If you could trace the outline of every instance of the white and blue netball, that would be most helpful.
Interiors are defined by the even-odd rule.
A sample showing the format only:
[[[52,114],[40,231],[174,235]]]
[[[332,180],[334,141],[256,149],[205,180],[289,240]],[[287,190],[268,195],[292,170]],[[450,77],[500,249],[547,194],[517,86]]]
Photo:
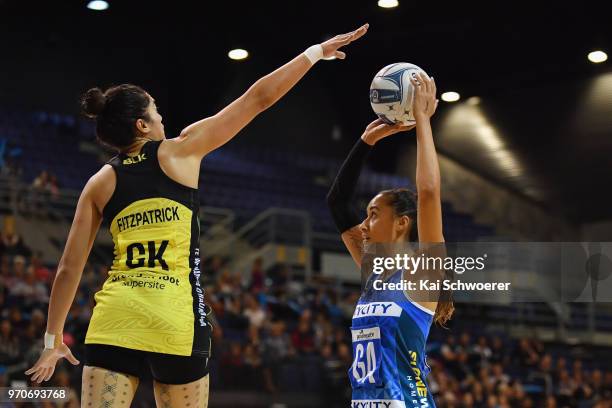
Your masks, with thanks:
[[[374,111],[381,120],[388,124],[402,123],[406,125],[415,120],[412,109],[414,94],[414,88],[410,80],[410,76],[414,76],[419,72],[424,72],[421,68],[413,64],[400,62],[388,65],[383,68],[377,73],[372,82],[370,88],[370,102]]]

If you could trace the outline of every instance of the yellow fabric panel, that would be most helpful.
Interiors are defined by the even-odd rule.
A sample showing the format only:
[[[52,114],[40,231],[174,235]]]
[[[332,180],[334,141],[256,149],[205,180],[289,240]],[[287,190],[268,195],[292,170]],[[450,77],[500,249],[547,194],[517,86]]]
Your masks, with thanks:
[[[106,344],[146,351],[180,355],[191,355],[194,332],[194,318],[192,288],[189,280],[190,270],[189,265],[191,238],[192,211],[178,202],[164,198],[151,198],[134,202],[122,210],[111,222],[110,230],[114,243],[114,260],[109,275],[102,288],[95,296],[96,304],[84,343]]]

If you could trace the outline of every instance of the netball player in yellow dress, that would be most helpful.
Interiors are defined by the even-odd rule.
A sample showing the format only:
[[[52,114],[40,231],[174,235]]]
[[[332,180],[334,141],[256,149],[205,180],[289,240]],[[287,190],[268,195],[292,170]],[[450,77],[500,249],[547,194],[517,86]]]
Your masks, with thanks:
[[[82,406],[129,407],[139,382],[139,374],[148,369],[153,377],[156,404],[163,407],[208,406],[208,361],[210,357],[210,326],[200,280],[199,256],[198,183],[200,163],[204,156],[226,143],[259,114],[274,104],[294,86],[319,59],[333,57],[343,59],[345,54],[338,49],[363,36],[369,27],[365,25],[356,30],[313,46],[286,64],[259,80],[240,97],[218,113],[188,126],[175,138],[166,140],[162,119],[151,96],[135,85],[121,85],[102,91],[97,88],[90,89],[83,98],[84,112],[96,120],[96,133],[100,141],[116,149],[118,154],[89,179],[79,198],[74,219],[52,289],[45,340],[45,348],[36,364],[26,372],[37,383],[51,379],[57,360],[65,357],[73,364],[80,364],[62,340],[63,327],[81,277],[83,269],[102,220],[108,220],[114,244],[114,261],[102,289],[95,296],[96,303],[85,340],[85,363],[82,380]]]

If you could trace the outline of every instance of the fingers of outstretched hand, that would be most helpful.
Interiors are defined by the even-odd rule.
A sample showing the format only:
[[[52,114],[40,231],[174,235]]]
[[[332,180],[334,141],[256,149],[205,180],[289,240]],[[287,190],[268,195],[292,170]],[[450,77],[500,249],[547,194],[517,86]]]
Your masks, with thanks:
[[[31,382],[41,383],[47,375],[50,369],[51,368],[47,367],[39,366],[34,373],[34,374],[31,378]]]
[[[70,349],[67,349],[66,353],[65,351],[65,356],[64,356],[71,364],[76,365],[80,364],[79,360],[73,355]]]
[[[46,367],[42,373],[38,381],[40,383],[47,381],[48,376],[50,379],[50,376],[53,372],[54,371],[54,367]]]
[[[351,34],[350,41],[354,41],[363,36],[367,31],[369,27],[369,24],[367,23],[350,33]]]
[[[372,129],[375,133],[380,135],[385,133],[388,132],[389,128],[391,128],[391,126],[385,123],[381,122]]]
[[[423,72],[419,72],[417,73],[419,84],[421,85],[422,89],[425,93],[429,93],[429,80],[428,76],[424,73]]]
[[[81,362],[77,359],[71,354],[70,353],[70,358],[68,358],[69,362],[74,365],[79,365],[80,363]]]
[[[415,89],[417,93],[420,93],[421,91],[421,83],[418,79],[411,75],[409,77],[411,83]]]
[[[35,372],[38,368],[38,364],[35,364],[34,366],[24,372],[25,375],[29,375]]]
[[[394,131],[394,133],[403,132],[408,131],[414,128],[417,125],[412,121],[411,121],[407,123],[409,124],[400,123],[398,127]]]
[[[387,134],[388,135],[392,135],[400,132],[406,130],[405,127],[402,122],[400,122],[393,125],[386,125],[386,129],[385,130]]]
[[[29,379],[33,382],[36,382],[40,374],[43,369],[42,367],[38,367],[30,370],[31,378]]]
[[[377,118],[377,119],[373,121],[369,124],[367,125],[366,130],[370,130],[375,127],[384,122],[379,118]]]
[[[45,375],[44,380],[45,381],[49,381],[53,374],[55,369],[55,367],[54,366],[49,368],[47,375]]]
[[[344,46],[356,40],[364,35],[367,31],[369,24],[366,23],[357,29],[348,33],[336,36],[336,40],[338,43],[338,47]]]

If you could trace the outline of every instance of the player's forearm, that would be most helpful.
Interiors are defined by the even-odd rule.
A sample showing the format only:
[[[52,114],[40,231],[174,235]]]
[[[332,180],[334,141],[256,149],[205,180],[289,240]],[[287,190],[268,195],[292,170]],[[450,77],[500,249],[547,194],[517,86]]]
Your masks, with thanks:
[[[302,53],[289,62],[267,75],[256,81],[249,91],[258,101],[258,105],[262,111],[277,103],[276,102],[281,98],[292,88],[296,85],[299,81],[310,69],[313,65],[307,57]]]
[[[334,221],[339,232],[343,233],[355,225],[359,224],[360,219],[356,210],[353,205],[353,198],[361,171],[372,148],[372,146],[360,138],[356,143],[345,160],[340,169],[326,197],[327,203]]]
[[[417,158],[416,181],[417,192],[420,194],[425,193],[439,193],[440,189],[440,174],[438,160],[433,138],[431,126],[429,118],[425,117],[421,118],[417,118],[416,124],[417,142]]]
[[[59,268],[52,287],[48,312],[47,332],[54,335],[61,335],[69,311],[74,299],[80,280],[80,274],[69,272],[65,269]]]

